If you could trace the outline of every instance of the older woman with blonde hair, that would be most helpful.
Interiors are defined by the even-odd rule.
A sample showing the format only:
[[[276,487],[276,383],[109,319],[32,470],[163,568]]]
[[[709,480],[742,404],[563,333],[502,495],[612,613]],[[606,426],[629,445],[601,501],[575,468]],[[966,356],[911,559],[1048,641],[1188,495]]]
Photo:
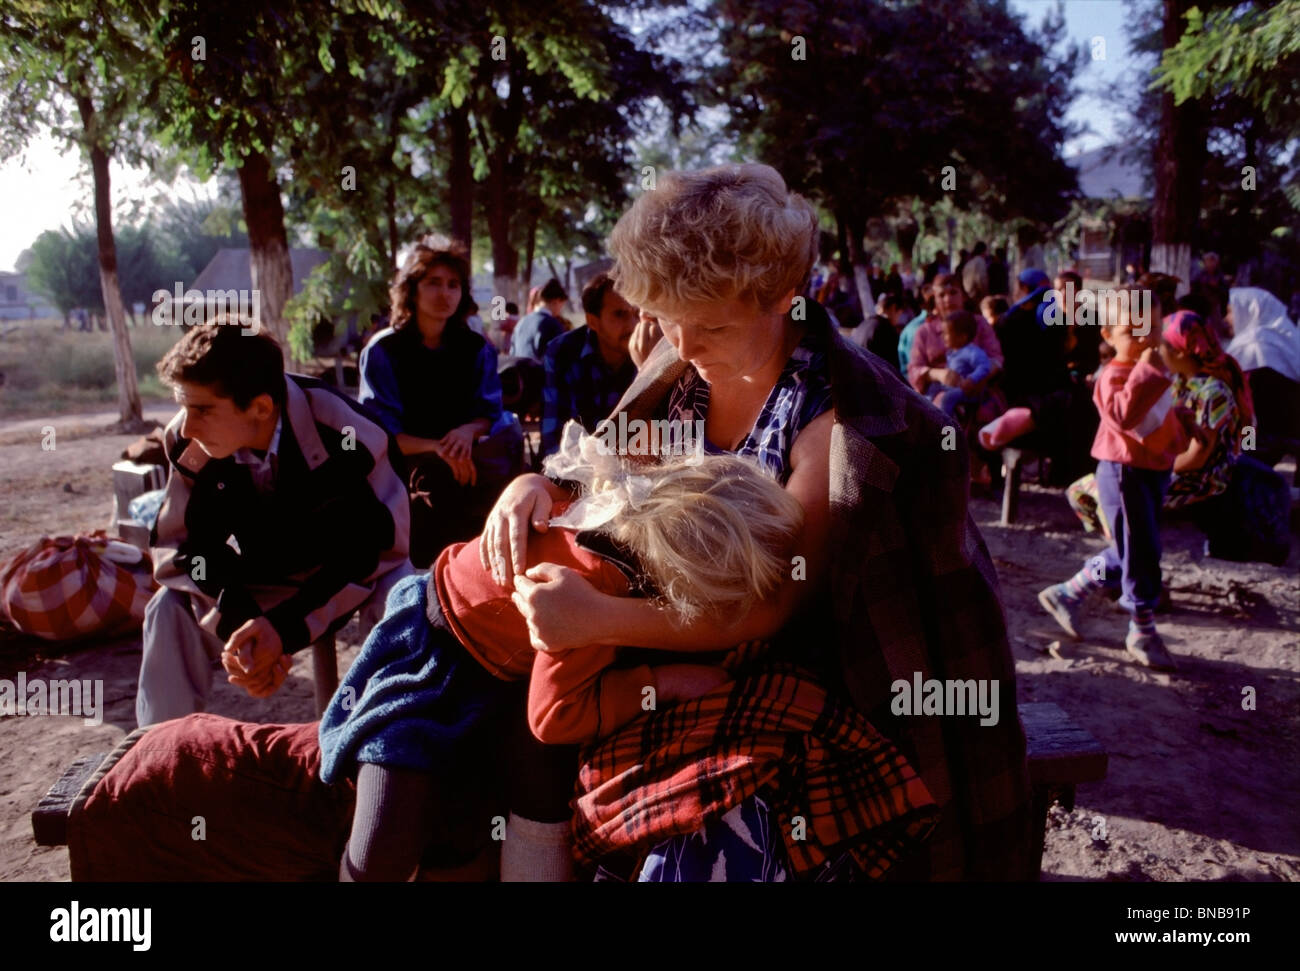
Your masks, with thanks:
[[[537,650],[560,651],[615,645],[712,652],[746,642],[771,642],[744,669],[791,662],[812,672],[833,695],[844,697],[916,758],[917,770],[946,812],[928,845],[892,871],[903,878],[987,879],[1028,876],[1028,789],[1023,735],[1013,706],[993,727],[968,718],[901,717],[892,713],[896,680],[943,678],[998,680],[1002,699],[1015,699],[1014,673],[993,569],[966,508],[968,464],[964,445],[943,434],[947,419],[873,356],[841,339],[820,307],[799,297],[817,255],[817,215],[769,166],[747,164],[665,175],[621,218],[609,241],[617,292],[657,320],[664,334],[614,413],[623,429],[640,420],[703,428],[705,450],[748,456],[767,467],[804,511],[789,575],[767,600],[724,623],[710,617],[687,624],[648,601],[606,596],[573,571],[547,563],[525,569],[530,530],[545,533],[553,504],[570,497],[564,484],[533,474],[510,483],[488,517],[480,544],[483,567],[513,592]],[[642,880],[781,879],[799,848],[775,780],[737,803],[707,799],[653,777],[607,816],[593,779],[617,779],[623,762],[642,771],[683,730],[681,705],[656,712],[586,752],[576,832],[627,832],[619,875],[631,859]],[[680,771],[699,782],[718,751],[706,751]],[[845,860],[831,860],[818,876],[844,872]],[[644,450],[642,439],[619,443],[628,455]],[[647,816],[670,821],[657,829],[640,825]],[[646,832],[667,838],[648,846]],[[665,786],[678,795],[663,806]]]

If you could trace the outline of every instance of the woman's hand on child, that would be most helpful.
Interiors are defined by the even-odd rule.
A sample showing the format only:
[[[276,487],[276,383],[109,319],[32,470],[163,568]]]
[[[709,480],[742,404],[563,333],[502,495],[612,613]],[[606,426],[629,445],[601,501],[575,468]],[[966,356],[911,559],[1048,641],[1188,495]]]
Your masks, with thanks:
[[[583,575],[568,567],[551,563],[541,563],[514,579],[515,588],[512,599],[527,623],[532,646],[537,650],[548,652],[560,652],[598,643],[598,638],[593,637],[594,627],[602,615],[603,602],[610,596],[600,592]]]
[[[693,700],[708,693],[717,687],[731,680],[731,676],[722,667],[694,664],[671,664],[658,666],[654,669],[657,701],[676,702]]]
[[[547,530],[554,499],[551,483],[543,476],[530,473],[518,477],[504,489],[487,518],[479,543],[481,566],[491,574],[498,585],[509,588],[513,577],[524,572],[529,528],[542,532]]]

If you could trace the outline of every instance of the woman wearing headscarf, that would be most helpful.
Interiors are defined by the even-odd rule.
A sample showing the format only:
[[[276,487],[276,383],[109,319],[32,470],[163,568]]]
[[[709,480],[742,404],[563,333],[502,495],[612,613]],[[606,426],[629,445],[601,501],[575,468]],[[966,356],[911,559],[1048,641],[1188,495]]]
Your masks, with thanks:
[[[1271,466],[1300,438],[1300,330],[1290,319],[1282,302],[1265,289],[1244,287],[1230,290],[1227,321],[1235,334],[1226,349],[1246,374],[1254,401],[1257,420],[1256,458]]]
[[[1209,499],[1228,491],[1232,465],[1241,452],[1242,430],[1254,422],[1254,408],[1249,386],[1238,363],[1224,351],[1215,332],[1203,318],[1191,311],[1184,310],[1173,314],[1164,321],[1162,354],[1170,371],[1176,375],[1173,390],[1177,404],[1192,413],[1204,437],[1192,439],[1187,448],[1174,462],[1174,472],[1164,503],[1167,508],[1177,508]]]

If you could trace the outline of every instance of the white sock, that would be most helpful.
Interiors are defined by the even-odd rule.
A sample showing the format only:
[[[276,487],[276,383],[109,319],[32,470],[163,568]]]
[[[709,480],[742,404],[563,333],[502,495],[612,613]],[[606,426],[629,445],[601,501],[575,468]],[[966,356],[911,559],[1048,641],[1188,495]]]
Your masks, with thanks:
[[[501,882],[568,882],[573,880],[573,861],[570,846],[570,822],[546,823],[527,819],[511,813],[507,821],[506,838],[501,849]]]

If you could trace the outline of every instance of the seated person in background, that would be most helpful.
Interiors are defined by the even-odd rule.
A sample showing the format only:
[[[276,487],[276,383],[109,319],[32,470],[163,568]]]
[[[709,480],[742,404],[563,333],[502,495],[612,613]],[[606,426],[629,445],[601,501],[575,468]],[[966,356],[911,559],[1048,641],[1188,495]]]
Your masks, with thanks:
[[[886,292],[877,300],[877,313],[846,335],[851,340],[880,357],[897,370],[899,334],[907,322],[907,315],[901,299],[896,293]]]
[[[219,655],[231,679],[255,697],[267,697],[281,686],[291,663],[289,655],[342,625],[355,610],[364,606],[373,619],[382,615],[387,590],[410,571],[407,561],[408,512],[405,488],[389,461],[390,436],[365,410],[316,379],[284,373],[281,349],[265,332],[242,333],[249,325],[240,319],[223,317],[188,331],[157,366],[162,380],[173,387],[182,411],[168,424],[164,438],[170,469],[166,495],[152,538],[155,575],[161,585],[146,609],[136,712],[141,727],[203,710],[211,684],[212,663]]]
[[[583,289],[582,300],[587,326],[562,335],[548,345],[543,358],[545,373],[541,427],[541,454],[546,457],[559,447],[561,429],[568,420],[577,420],[588,433],[595,431],[597,423],[609,415],[635,377],[637,369],[629,354],[629,341],[638,323],[638,311],[613,290],[613,282],[606,273],[600,273]]]
[[[1236,361],[1223,350],[1214,327],[1208,320],[1190,310],[1179,310],[1164,322],[1162,352],[1167,367],[1173,375],[1176,404],[1191,413],[1202,435],[1191,439],[1185,452],[1175,459],[1172,478],[1164,503],[1168,509],[1203,503],[1228,491],[1232,465],[1242,453],[1242,431],[1255,423],[1254,405],[1247,379]],[[1207,522],[1200,523],[1208,534],[1212,530]]]
[[[1265,464],[1274,465],[1291,447],[1289,443],[1300,438],[1300,328],[1288,317],[1285,305],[1269,291],[1254,287],[1241,287],[1230,290],[1228,325],[1234,336],[1225,349],[1246,374],[1255,407],[1258,441],[1256,457]]]
[[[526,357],[540,363],[547,344],[567,330],[567,326],[561,315],[568,296],[558,280],[551,278],[543,287],[540,293],[541,306],[521,319],[515,327],[511,336],[510,355],[514,357]]]
[[[980,302],[980,310],[981,314],[991,327],[996,328],[999,319],[1008,311],[1009,307],[1006,297],[1001,295],[986,295]]]
[[[360,356],[360,402],[368,406],[395,440],[409,467],[411,563],[423,569],[444,545],[476,534],[503,481],[500,476],[514,474],[493,453],[491,441],[476,449],[476,443],[496,427],[503,415],[495,348],[466,325],[471,301],[469,289],[469,265],[461,247],[439,237],[427,237],[414,248],[391,285],[390,326],[373,337]]]
[[[910,351],[907,375],[912,387],[923,394],[935,383],[956,387],[960,379],[954,375],[946,374],[948,349],[944,342],[944,321],[950,314],[965,310],[965,297],[956,274],[945,273],[936,276],[933,287],[934,309],[917,329]],[[1003,353],[998,338],[986,321],[981,318],[975,321],[976,330],[973,342],[983,350],[992,364],[992,369],[968,394],[979,394],[991,376],[1003,367]]]
[[[508,352],[513,332],[519,320],[518,305],[513,302],[506,302],[504,309],[506,314],[505,318],[498,323],[494,322],[490,332],[491,339],[498,352],[503,353]]]
[[[918,331],[934,308],[933,288],[931,283],[926,283],[921,286],[919,306],[915,300],[909,309],[910,315],[898,335],[898,365],[900,374],[906,375],[910,360],[911,348]]]
[[[988,356],[974,341],[977,327],[977,319],[967,311],[960,310],[948,314],[943,320],[943,339],[947,349],[946,364],[948,373],[946,383],[933,383],[927,390],[927,395],[949,416],[955,415],[957,407],[963,403],[978,404],[982,399],[982,385],[994,368]]]

